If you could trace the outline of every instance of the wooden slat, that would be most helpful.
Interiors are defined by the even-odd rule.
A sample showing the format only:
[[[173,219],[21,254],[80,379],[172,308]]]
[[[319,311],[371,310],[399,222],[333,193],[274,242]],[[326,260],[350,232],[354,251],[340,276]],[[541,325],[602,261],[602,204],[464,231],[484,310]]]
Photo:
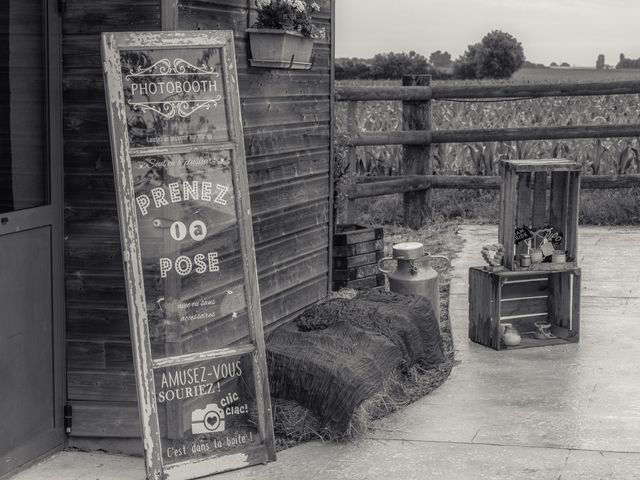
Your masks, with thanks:
[[[335,281],[349,281],[361,279],[367,277],[374,276],[380,273],[377,266],[377,262],[372,264],[352,267],[347,269],[333,269],[333,277]]]
[[[73,435],[83,437],[126,438],[130,437],[139,438],[141,434],[140,429],[140,420],[137,406],[135,402],[110,402],[106,403],[100,402],[70,401],[73,411]],[[160,425],[167,423],[164,414],[164,409],[159,409]]]
[[[580,164],[574,161],[561,158],[545,158],[543,159],[526,159],[504,160],[502,161],[516,172],[532,172],[545,171],[549,172],[554,171],[580,171],[582,167]]]
[[[248,156],[271,155],[275,153],[288,153],[325,146],[328,152],[330,137],[330,132],[328,127],[323,124],[317,124],[301,127],[296,125],[276,126],[268,128],[245,129],[245,143]]]
[[[504,183],[505,182],[505,196],[500,200],[503,205],[503,218],[502,243],[504,247],[504,253],[503,264],[507,269],[512,269],[515,261],[514,257],[515,251],[514,237],[516,216],[517,198],[517,188],[518,176],[508,168],[505,171]]]
[[[500,189],[499,198],[499,208],[498,231],[498,239],[499,243],[504,244],[505,240],[505,234],[503,226],[505,221],[505,213],[506,189],[506,185],[503,180],[506,176],[506,166],[501,162],[499,165],[500,173],[500,177],[495,177],[498,181],[498,188]]]
[[[511,300],[509,299],[546,295],[548,291],[548,282],[546,278],[542,281],[531,281],[519,283],[504,283],[502,290],[502,299]]]
[[[350,257],[377,251],[384,249],[384,240],[374,240],[372,241],[365,242],[342,246],[337,246],[333,248],[333,257]]]
[[[531,222],[534,229],[541,228],[545,226],[548,221],[547,210],[547,175],[546,171],[539,171],[535,173],[534,179],[533,202],[533,209]]]
[[[370,264],[376,264],[384,255],[384,251],[379,251],[375,252],[367,253],[360,255],[356,255],[348,257],[336,257],[334,254],[333,261],[333,267],[337,269],[346,269],[352,267],[356,267],[365,265]]]
[[[69,340],[66,345],[67,351],[67,369],[72,370],[78,367],[89,369],[104,369],[107,365],[106,360],[105,341],[81,341]],[[133,367],[132,363],[128,366]]]
[[[575,172],[570,175],[569,181],[568,204],[566,225],[567,225],[565,237],[566,235],[565,247],[568,252],[568,260],[572,260],[577,263],[579,258],[578,241],[578,226],[579,204],[579,199],[581,183],[581,177],[579,172]]]
[[[543,296],[541,297],[534,297],[526,299],[516,300],[506,302],[502,301],[499,307],[500,309],[500,315],[503,320],[507,317],[516,315],[540,313],[547,313],[547,308],[548,296]]]
[[[563,239],[558,249],[563,251],[566,249],[568,220],[568,216],[571,209],[569,202],[569,184],[570,172],[552,172],[551,177],[550,209],[549,216],[549,223],[563,234]]]
[[[532,197],[533,193],[531,181],[533,176],[529,173],[524,173],[519,175],[518,179],[517,190],[516,228],[524,226],[531,227]],[[528,250],[526,242],[521,242],[516,247],[516,254],[527,253]]]
[[[122,30],[124,25],[129,31],[144,30],[160,30],[160,2],[156,0],[137,0],[133,2],[126,0],[101,0],[97,2],[92,2],[91,8],[87,8],[87,3],[83,0],[66,0],[63,27],[64,36],[83,34],[89,34],[104,31],[115,31]]]
[[[372,242],[383,238],[383,227],[370,227],[368,228],[353,224],[349,224],[347,225],[338,225],[334,233],[333,242],[334,246],[345,246],[365,242]]]
[[[553,263],[551,262],[535,263],[528,267],[522,267],[518,265],[514,266],[514,271],[529,272],[550,272],[570,270],[575,269],[577,266],[575,261],[568,261],[564,263]]]
[[[102,370],[98,371],[86,369],[79,371],[67,370],[67,381],[68,399],[71,401],[80,400],[103,401],[133,401],[136,397],[136,385],[134,373],[130,371],[108,371]]]
[[[315,124],[319,122],[328,123],[330,119],[330,103],[328,97],[312,99],[280,97],[280,98],[257,99],[243,100],[242,105],[243,121],[245,128],[252,128],[269,127],[275,124],[290,125]]]

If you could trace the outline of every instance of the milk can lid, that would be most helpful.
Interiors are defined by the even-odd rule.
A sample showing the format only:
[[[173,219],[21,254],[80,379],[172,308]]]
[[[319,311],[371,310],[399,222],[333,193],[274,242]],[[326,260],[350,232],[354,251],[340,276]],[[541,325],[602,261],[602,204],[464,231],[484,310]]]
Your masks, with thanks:
[[[422,243],[416,242],[406,242],[404,243],[400,243],[393,246],[393,258],[401,258],[411,260],[422,258],[424,255],[424,247]]]

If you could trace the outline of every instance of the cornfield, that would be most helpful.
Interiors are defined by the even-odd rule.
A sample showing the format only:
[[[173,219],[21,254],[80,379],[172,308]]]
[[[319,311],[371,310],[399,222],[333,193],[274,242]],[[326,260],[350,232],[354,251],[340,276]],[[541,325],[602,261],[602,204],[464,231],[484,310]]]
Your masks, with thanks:
[[[640,95],[613,95],[590,97],[554,97],[534,99],[499,101],[466,100],[462,101],[432,101],[432,121],[434,130],[567,126],[571,125],[624,124],[640,123]],[[476,143],[468,144],[439,144],[432,147],[433,165],[437,174],[484,175],[498,175],[499,160],[507,159],[564,157],[582,163],[584,173],[604,175],[640,173],[640,138],[608,138],[604,139],[554,140]],[[337,172],[362,175],[400,175],[401,146],[374,146],[357,148],[356,172],[346,172],[344,165],[339,165]],[[357,108],[357,131],[396,131],[402,128],[402,102],[359,102]],[[346,132],[346,102],[337,102],[337,134]],[[399,84],[383,80],[383,84]],[[366,84],[375,84],[374,80]]]

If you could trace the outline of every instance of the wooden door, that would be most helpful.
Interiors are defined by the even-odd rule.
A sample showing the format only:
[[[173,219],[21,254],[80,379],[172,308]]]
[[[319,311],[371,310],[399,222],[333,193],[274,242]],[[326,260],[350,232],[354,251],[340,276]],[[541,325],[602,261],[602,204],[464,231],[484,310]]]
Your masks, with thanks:
[[[48,58],[56,62],[57,50],[54,39],[58,38],[54,10],[44,0],[8,0],[0,13],[0,413],[0,477],[14,471],[63,444],[64,438],[62,422],[64,372],[62,350],[64,328],[61,322],[62,294],[61,268],[60,167],[57,152],[59,134],[56,116],[59,112],[55,92],[49,87],[56,84],[58,63],[49,67]]]

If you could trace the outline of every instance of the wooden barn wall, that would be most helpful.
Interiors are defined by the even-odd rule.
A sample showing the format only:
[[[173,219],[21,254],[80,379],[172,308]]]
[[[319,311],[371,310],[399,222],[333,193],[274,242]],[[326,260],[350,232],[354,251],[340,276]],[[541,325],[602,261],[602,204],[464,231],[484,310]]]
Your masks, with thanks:
[[[126,302],[99,47],[99,32],[161,29],[161,0],[67,0],[63,23],[66,287],[68,398],[73,407],[73,436],[79,445],[84,437],[118,438],[139,436],[139,431]],[[331,0],[317,0],[322,9],[316,22],[327,29],[328,39],[314,44],[314,67],[308,71],[257,69],[248,66],[246,29],[253,16],[249,0],[179,0],[177,29],[232,29],[235,37],[255,241],[264,319],[267,328],[273,328],[326,294],[328,282],[328,257],[330,206],[330,130]]]

